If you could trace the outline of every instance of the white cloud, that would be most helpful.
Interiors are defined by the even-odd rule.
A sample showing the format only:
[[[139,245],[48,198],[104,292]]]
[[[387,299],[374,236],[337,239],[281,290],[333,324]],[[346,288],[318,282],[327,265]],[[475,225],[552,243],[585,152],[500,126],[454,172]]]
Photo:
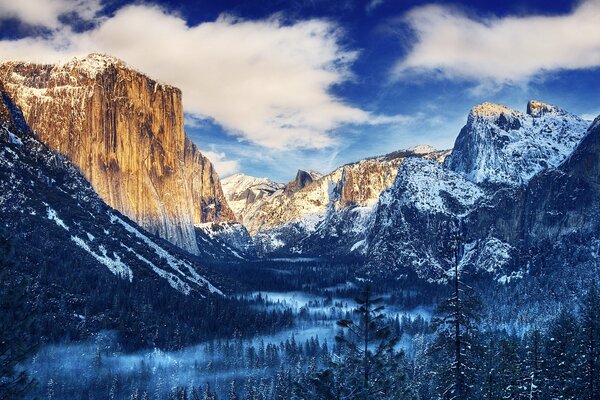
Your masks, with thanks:
[[[416,73],[433,73],[444,78],[460,78],[490,84],[524,83],[544,72],[592,68],[600,66],[600,0],[588,0],[580,3],[570,14],[558,16],[512,16],[500,18],[474,18],[449,7],[434,5],[419,7],[407,13],[404,20],[416,34],[415,42],[406,57],[394,66],[393,75],[398,79]]]
[[[181,18],[155,6],[136,5],[122,8],[112,17],[99,22],[94,29],[81,33],[74,33],[65,26],[48,38],[28,38],[16,41],[0,41],[0,53],[4,59],[23,59],[33,61],[56,61],[91,52],[102,52],[116,56],[153,77],[181,88],[183,92],[185,112],[205,118],[210,118],[225,128],[229,133],[265,147],[280,149],[293,148],[324,148],[335,144],[335,139],[331,132],[346,123],[391,123],[390,119],[374,116],[364,110],[348,105],[329,93],[332,86],[352,78],[349,69],[357,54],[340,46],[340,32],[336,26],[324,20],[309,20],[287,25],[275,18],[258,21],[245,21],[223,16],[216,20],[191,27]]]
[[[372,13],[375,9],[383,4],[385,0],[370,0],[367,4],[365,8],[367,14]]]
[[[200,150],[203,155],[209,159],[215,168],[221,179],[231,175],[239,171],[239,164],[237,160],[228,160],[225,153],[221,152],[206,150]]]
[[[59,17],[69,13],[73,13],[85,20],[91,20],[101,8],[99,0],[0,0],[0,20],[10,18],[16,18],[29,25],[42,26],[49,28],[57,28],[60,26]]]

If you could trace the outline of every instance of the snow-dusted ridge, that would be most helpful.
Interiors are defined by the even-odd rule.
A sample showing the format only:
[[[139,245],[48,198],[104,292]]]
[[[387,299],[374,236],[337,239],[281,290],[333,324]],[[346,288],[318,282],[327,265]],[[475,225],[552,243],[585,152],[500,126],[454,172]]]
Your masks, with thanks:
[[[462,129],[456,140],[452,154],[446,159],[445,164],[449,169],[462,174],[470,180],[477,183],[520,185],[527,183],[534,175],[545,169],[557,166],[568,157],[586,133],[589,123],[579,117],[551,105],[533,100],[527,104],[527,113],[523,113],[498,104],[484,103],[473,107],[467,121],[467,125]]]
[[[224,295],[221,289],[199,272],[202,268],[182,251],[166,242],[151,236],[107,206],[98,196],[76,167],[64,157],[52,151],[37,139],[24,123],[20,115],[16,114],[7,121],[0,120],[0,210],[5,228],[13,232],[26,232],[26,236],[41,253],[69,252],[69,257],[79,268],[88,268],[104,275],[105,268],[117,277],[131,282],[143,279],[148,284],[148,271],[167,281],[169,285],[182,294],[204,297],[210,294]],[[0,97],[0,118],[6,118],[5,98]],[[7,111],[17,113],[16,108],[11,108],[9,102]],[[22,122],[22,127],[15,127],[14,120]]]

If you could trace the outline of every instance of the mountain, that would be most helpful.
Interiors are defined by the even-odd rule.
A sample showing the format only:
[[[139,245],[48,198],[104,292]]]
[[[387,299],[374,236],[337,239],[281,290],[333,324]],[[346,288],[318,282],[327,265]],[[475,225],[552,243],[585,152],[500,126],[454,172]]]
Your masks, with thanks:
[[[349,253],[358,249],[355,244],[363,240],[372,208],[377,201],[381,192],[393,184],[399,165],[408,157],[419,157],[441,161],[448,154],[426,146],[420,146],[414,149],[400,151],[383,156],[366,159],[339,167],[327,175],[299,170],[295,179],[287,184],[277,184],[265,178],[255,178],[238,174],[223,180],[223,186],[226,197],[234,209],[239,220],[243,222],[252,236],[259,255],[281,254],[329,255]]]
[[[453,152],[442,165],[414,159],[402,164],[393,186],[382,194],[375,208],[373,221],[365,245],[368,262],[367,272],[397,275],[410,270],[422,278],[432,281],[444,281],[450,265],[444,247],[452,227],[461,226],[465,244],[461,267],[477,276],[488,276],[500,284],[521,280],[528,274],[535,276],[564,273],[564,266],[574,267],[596,252],[594,245],[600,226],[594,207],[598,194],[597,183],[600,134],[595,126],[587,130],[588,122],[556,107],[535,101],[530,101],[525,114],[503,106],[486,103],[474,107],[458,137]]]
[[[218,176],[213,166],[185,135],[183,128],[183,112],[180,90],[152,79],[134,70],[118,59],[98,54],[91,54],[62,64],[46,65],[17,62],[0,63],[0,78],[8,95],[22,111],[26,121],[40,140],[54,150],[64,155],[78,167],[102,199],[148,231],[158,235],[194,254],[201,254],[196,242],[194,225],[209,222],[234,221],[234,216],[223,195]]]
[[[447,238],[451,228],[451,221],[464,216],[472,211],[485,192],[474,183],[469,181],[462,175],[447,169],[437,162],[418,158],[410,158],[401,165],[396,179],[392,187],[383,192],[374,210],[372,219],[365,242],[365,252],[370,265],[369,272],[386,274],[391,270],[395,272],[406,267],[422,278],[432,281],[444,280],[448,267],[444,262],[440,253],[440,244]]]
[[[257,178],[242,174],[235,174],[222,180],[222,188],[228,203],[239,221],[245,225],[249,226],[256,208],[260,206],[264,200],[280,190],[284,189],[285,185],[274,182],[267,178]]]
[[[203,253],[203,259],[208,259],[214,261],[224,261],[228,262],[255,259],[257,255],[253,241],[248,231],[243,224],[236,222],[210,222],[201,224],[195,225],[197,245]]]
[[[466,124],[457,137],[453,151],[445,163],[449,169],[462,174],[472,181],[478,183],[523,185],[535,174],[545,169],[557,166],[570,154],[586,132],[589,122],[551,105],[532,100],[528,103],[526,114],[498,104],[484,103],[472,108]]]
[[[224,291],[233,285],[200,265],[195,257],[168,242],[149,233],[103,201],[74,164],[38,140],[0,82],[0,236],[2,240],[9,238],[14,248],[14,264],[9,275],[13,279],[29,279],[31,295],[46,322],[42,324],[45,337],[64,338],[65,332],[72,336],[80,337],[102,329],[117,329],[137,345],[170,344],[174,325],[187,330],[190,337],[199,336],[208,322],[190,315],[189,309],[201,311],[210,306],[215,309],[214,302],[223,297]]]

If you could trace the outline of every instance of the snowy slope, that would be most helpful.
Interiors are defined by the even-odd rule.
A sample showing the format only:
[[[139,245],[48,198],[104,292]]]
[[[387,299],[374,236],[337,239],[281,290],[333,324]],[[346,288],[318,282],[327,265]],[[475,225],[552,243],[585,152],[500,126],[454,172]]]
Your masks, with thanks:
[[[88,182],[73,164],[38,141],[28,128],[20,112],[11,102],[7,95],[2,92],[0,120],[0,213],[4,228],[11,232],[25,245],[60,254],[68,253],[71,260],[80,260],[86,268],[97,269],[98,273],[108,272],[117,278],[131,282],[137,279],[147,280],[149,275],[164,280],[175,290],[185,295],[204,297],[215,294],[223,294],[216,283],[202,273],[202,267],[175,246],[148,233],[131,221],[106,205],[94,191]]]
[[[394,181],[399,166],[408,156],[442,161],[448,152],[438,151],[429,146],[419,146],[409,150],[402,150],[383,156],[375,157],[344,165],[323,176],[311,171],[298,171],[296,179],[285,185],[275,183],[265,178],[256,178],[238,174],[223,180],[224,191],[230,204],[253,237],[259,253],[264,255],[272,253],[295,254],[318,254],[345,253],[357,250],[356,242],[364,239],[370,214],[382,191],[391,186]]]
[[[400,267],[414,271],[419,277],[434,281],[443,279],[449,267],[440,256],[440,245],[450,229],[450,222],[471,212],[485,195],[484,191],[476,184],[467,180],[462,175],[446,169],[437,162],[418,158],[408,159],[400,166],[396,180],[391,188],[383,192],[373,212],[365,244],[362,245],[369,261],[370,273],[387,273],[391,271],[398,271]]]
[[[452,154],[446,159],[445,164],[449,169],[463,174],[473,182],[481,183],[522,185],[538,172],[558,165],[570,154],[586,132],[589,122],[551,105],[532,100],[528,104],[526,114],[498,104],[484,103],[473,107],[468,117],[467,123],[458,136]]]

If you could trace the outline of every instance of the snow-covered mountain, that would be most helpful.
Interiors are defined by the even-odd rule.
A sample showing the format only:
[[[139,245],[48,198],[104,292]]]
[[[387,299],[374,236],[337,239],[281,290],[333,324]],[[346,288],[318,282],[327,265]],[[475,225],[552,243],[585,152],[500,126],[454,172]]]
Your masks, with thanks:
[[[419,146],[413,149],[400,151],[383,156],[366,159],[340,167],[328,174],[322,176],[312,171],[298,171],[296,178],[287,184],[277,184],[265,178],[255,178],[238,174],[223,180],[224,193],[237,215],[250,232],[260,254],[285,253],[319,254],[348,253],[355,244],[364,237],[372,209],[382,191],[391,186],[396,176],[399,166],[406,158],[415,157],[442,161],[449,152],[436,150],[427,146]]]
[[[467,123],[458,136],[452,153],[445,162],[449,169],[464,174],[469,180],[480,183],[522,185],[537,173],[545,169],[555,167],[559,164],[570,154],[586,132],[589,122],[554,106],[531,100],[527,106],[527,113],[523,113],[498,104],[484,103],[473,107],[469,115]]]
[[[260,206],[262,202],[279,190],[283,190],[286,185],[277,183],[267,178],[259,178],[241,174],[236,174],[222,180],[222,188],[229,205],[240,222],[247,226],[251,225],[252,216]]]
[[[196,258],[165,240],[153,235],[105,203],[97,194],[75,165],[39,141],[0,84],[0,240],[10,242],[13,252],[8,253],[9,264],[3,264],[3,279],[29,282],[30,297],[40,311],[45,338],[51,340],[62,339],[67,331],[74,340],[101,330],[118,330],[125,338],[133,338],[150,346],[169,344],[175,326],[196,335],[200,324],[195,316],[181,310],[203,310],[216,300],[224,299],[223,293],[234,285],[201,265]]]
[[[38,140],[28,127],[25,120],[0,83],[0,209],[2,228],[8,231],[14,240],[22,246],[18,251],[32,251],[27,257],[34,266],[43,261],[44,257],[68,254],[70,262],[79,262],[81,267],[100,275],[113,274],[115,279],[128,281],[154,279],[165,280],[175,291],[183,294],[203,297],[222,293],[214,279],[207,277],[201,266],[184,252],[166,241],[151,235],[132,221],[104,203],[77,168],[63,156],[53,151]]]
[[[444,280],[449,263],[443,248],[448,239],[450,227],[461,225],[465,239],[462,267],[480,275],[490,276],[499,283],[506,283],[546,267],[548,274],[565,266],[575,266],[596,254],[600,225],[595,204],[600,194],[597,176],[600,169],[600,129],[594,125],[588,130],[588,123],[569,113],[547,104],[530,101],[525,114],[497,105],[486,103],[473,108],[451,154],[443,165],[415,159],[403,163],[393,186],[382,194],[375,208],[366,241],[362,246],[368,262],[367,272],[401,274],[410,271],[427,280]]]
[[[423,159],[413,158],[406,161],[401,165],[396,179],[392,187],[382,193],[374,210],[364,248],[372,273],[387,272],[391,269],[396,271],[398,266],[408,266],[421,277],[431,280],[443,279],[448,267],[440,257],[440,244],[448,234],[450,227],[450,222],[471,212],[485,193],[478,185],[468,180],[462,175],[445,168],[439,163]]]

